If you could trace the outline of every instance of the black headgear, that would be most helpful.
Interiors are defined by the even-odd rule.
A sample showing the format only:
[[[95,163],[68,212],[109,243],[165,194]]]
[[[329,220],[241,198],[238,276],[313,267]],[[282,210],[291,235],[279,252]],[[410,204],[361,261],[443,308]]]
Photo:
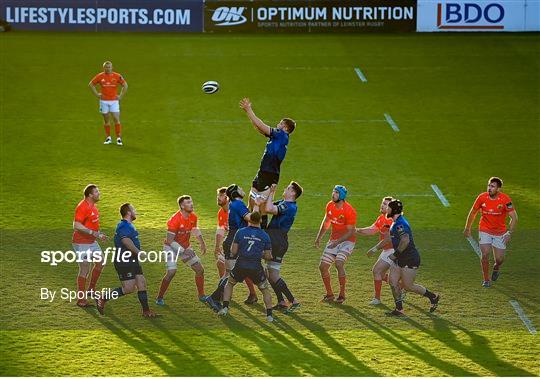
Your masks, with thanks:
[[[403,210],[403,205],[401,201],[397,199],[394,199],[388,203],[388,207],[391,211],[389,216],[388,214],[388,217],[391,217],[397,214],[401,214]]]
[[[236,184],[232,184],[226,188],[226,194],[231,201],[238,197],[241,197],[238,190],[239,188],[240,187]]]

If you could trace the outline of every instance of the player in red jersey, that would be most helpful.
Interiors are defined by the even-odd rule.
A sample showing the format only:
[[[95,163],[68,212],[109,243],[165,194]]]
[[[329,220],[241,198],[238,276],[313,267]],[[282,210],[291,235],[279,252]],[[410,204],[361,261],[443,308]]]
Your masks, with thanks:
[[[102,256],[102,250],[95,239],[106,240],[106,235],[99,231],[99,211],[95,205],[100,199],[100,192],[97,186],[93,184],[88,184],[84,190],[84,199],[79,202],[76,208],[73,224],[73,230],[72,243],[74,251],[78,254],[79,270],[77,280],[77,287],[79,294],[86,292],[86,282],[90,269],[91,263],[94,262],[88,289],[90,293],[94,292],[103,267]],[[77,305],[81,307],[88,307],[89,305],[85,296],[77,301]]]
[[[110,61],[103,62],[104,71],[98,74],[90,81],[89,86],[93,94],[100,99],[100,111],[104,120],[104,127],[107,137],[104,144],[112,144],[110,129],[111,131],[110,121],[112,116],[115,123],[115,131],[117,139],[117,145],[122,146],[123,144],[121,136],[120,107],[120,102],[127,91],[128,85],[122,75],[113,71],[113,67]],[[117,93],[117,86],[121,86],[120,93]],[[100,92],[97,91],[96,86],[100,86]]]
[[[334,301],[334,296],[332,288],[329,268],[334,263],[338,273],[338,277],[340,285],[340,292],[336,302],[343,303],[345,299],[345,294],[346,274],[344,266],[346,261],[354,249],[356,238],[355,234],[356,218],[356,211],[349,203],[345,201],[347,194],[347,190],[344,186],[336,185],[332,193],[332,200],[326,205],[326,212],[319,229],[315,242],[315,246],[319,248],[321,239],[331,225],[332,227],[330,238],[322,255],[319,267],[321,275],[326,291],[323,301],[329,302]]]
[[[182,195],[178,199],[179,210],[167,221],[167,234],[164,243],[164,250],[167,254],[166,273],[162,280],[158,296],[155,303],[159,305],[165,305],[164,296],[170,283],[174,277],[177,271],[177,263],[178,257],[195,272],[195,281],[199,299],[203,302],[205,297],[204,288],[204,269],[200,259],[191,247],[190,242],[191,233],[198,239],[202,255],[206,254],[206,245],[201,232],[197,224],[197,215],[193,212],[194,208],[192,198],[188,195]]]
[[[228,229],[228,208],[229,202],[226,193],[227,187],[222,187],[217,189],[217,204],[220,208],[217,215],[217,226],[215,238],[215,248],[214,253],[216,260],[216,264],[220,278],[224,276],[225,272],[225,258],[223,252],[223,248],[222,244],[224,239],[225,234]]]
[[[497,177],[491,177],[488,182],[487,191],[478,195],[468,215],[464,231],[465,238],[471,238],[471,227],[478,213],[481,212],[481,216],[479,224],[479,240],[480,248],[482,253],[481,264],[483,275],[483,281],[482,285],[487,288],[491,286],[489,274],[489,255],[492,250],[495,262],[491,277],[491,281],[495,281],[499,278],[500,267],[504,262],[506,246],[509,241],[518,221],[518,217],[510,197],[500,191],[503,184],[502,180]],[[507,215],[511,218],[507,229],[506,222]]]
[[[389,241],[387,237],[385,243],[385,237],[389,236],[389,231],[393,221],[392,219],[386,217],[388,204],[393,198],[388,196],[383,198],[380,207],[380,215],[371,226],[362,228],[357,228],[355,233],[362,235],[370,235],[379,234],[379,241],[375,246],[368,250],[367,255],[371,256],[380,249],[382,249],[382,251],[372,270],[374,282],[374,298],[371,300],[370,305],[376,305],[381,304],[380,296],[381,294],[382,280],[388,282],[388,270],[396,264],[388,257],[394,252],[394,251],[391,241]]]

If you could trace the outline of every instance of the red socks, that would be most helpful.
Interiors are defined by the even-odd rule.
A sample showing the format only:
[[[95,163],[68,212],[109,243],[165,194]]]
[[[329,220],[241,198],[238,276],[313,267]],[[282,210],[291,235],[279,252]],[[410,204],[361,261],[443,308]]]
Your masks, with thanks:
[[[328,272],[326,276],[322,276],[322,279],[326,290],[327,296],[333,296],[333,292],[331,284],[331,279],[329,274]]]
[[[103,267],[104,266],[100,263],[96,263],[93,268],[91,273],[91,277],[88,289],[90,291],[95,291],[96,285],[102,271]]]
[[[375,298],[380,300],[381,290],[382,284],[382,280],[374,280]]]
[[[165,275],[162,280],[158,296],[157,298],[162,300],[167,290],[170,283],[170,282]]]
[[[107,137],[110,137],[111,131],[111,126],[107,124],[104,125],[105,132]]]
[[[487,258],[482,258],[481,261],[482,270],[483,274],[483,280],[485,281],[489,281],[490,278],[489,273],[489,259]]]
[[[120,138],[121,136],[121,131],[122,127],[120,123],[116,124],[115,125],[115,132],[117,137]]]
[[[84,292],[85,290],[86,277],[78,276],[77,279],[77,290],[80,291]]]
[[[200,297],[205,295],[204,288],[204,275],[200,275],[202,276],[195,276],[195,281],[198,293],[199,298]]]
[[[345,290],[346,280],[346,276],[341,276],[343,277],[338,277],[340,286],[340,291],[339,296],[341,297],[345,297]]]

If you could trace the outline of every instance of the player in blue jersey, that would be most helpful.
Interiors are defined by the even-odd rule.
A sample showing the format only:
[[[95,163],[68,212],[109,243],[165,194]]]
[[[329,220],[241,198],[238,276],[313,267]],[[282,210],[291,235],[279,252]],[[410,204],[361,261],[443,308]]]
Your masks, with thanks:
[[[278,303],[274,308],[289,313],[300,307],[300,304],[290,291],[286,283],[280,275],[280,271],[284,255],[288,249],[288,233],[294,222],[297,212],[297,200],[301,195],[303,191],[302,187],[296,182],[292,181],[285,189],[283,193],[283,199],[273,203],[273,200],[277,185],[272,184],[266,203],[265,208],[268,213],[273,215],[266,231],[270,237],[272,245],[272,259],[268,261],[267,266],[269,281],[277,297]],[[289,308],[284,300],[284,294],[290,304]]]
[[[427,288],[415,283],[415,279],[417,271],[420,266],[420,255],[415,246],[411,229],[409,223],[402,214],[403,206],[400,200],[394,199],[388,203],[387,210],[387,217],[393,220],[389,236],[393,245],[394,251],[389,257],[397,264],[391,267],[389,279],[395,303],[395,310],[386,313],[391,316],[403,316],[403,303],[399,281],[401,280],[404,287],[408,292],[413,292],[426,297],[430,300],[430,312],[435,311],[439,302],[440,296],[430,292]]]
[[[249,210],[242,200],[245,195],[244,189],[235,184],[231,184],[226,191],[227,197],[229,198],[228,221],[228,232],[223,244],[223,251],[225,259],[225,263],[226,273],[220,280],[216,290],[209,296],[205,299],[208,304],[213,310],[218,311],[220,307],[219,303],[223,295],[223,291],[227,282],[230,272],[234,266],[236,261],[236,257],[231,255],[231,248],[235,233],[240,229],[247,226],[250,214]],[[244,303],[248,304],[252,304],[258,301],[254,289],[253,285],[250,281],[246,283],[250,290],[250,294]],[[254,210],[258,210],[257,204]]]
[[[252,183],[252,187],[250,193],[250,209],[252,209],[259,196],[266,200],[272,184],[278,184],[279,180],[281,164],[285,157],[289,140],[289,135],[292,134],[296,126],[296,122],[289,118],[283,118],[276,126],[276,128],[272,128],[256,116],[252,108],[252,104],[249,98],[245,98],[240,101],[240,106],[246,113],[251,122],[257,131],[269,139],[268,140],[261,160],[259,169]],[[261,225],[265,229],[267,222],[267,218],[265,210],[261,209],[263,216]]]
[[[217,313],[220,315],[227,315],[229,310],[229,303],[232,296],[234,285],[238,282],[242,282],[246,278],[250,278],[258,287],[262,294],[266,309],[266,317],[269,322],[273,322],[272,307],[272,299],[266,274],[261,262],[262,259],[268,260],[272,258],[271,251],[272,247],[269,235],[260,228],[261,216],[257,210],[250,214],[248,226],[240,229],[235,233],[234,239],[231,248],[231,256],[237,257],[236,263],[230,274],[229,279],[225,287],[223,297],[223,308]]]
[[[133,292],[137,289],[138,298],[143,310],[143,316],[152,318],[158,316],[149,308],[147,292],[146,281],[139,263],[138,255],[141,250],[141,245],[139,239],[138,232],[132,222],[138,217],[135,209],[130,203],[125,203],[120,208],[120,213],[123,219],[117,224],[114,240],[116,251],[114,259],[114,265],[122,285],[121,287],[116,288],[102,298],[96,299],[97,308],[100,314],[104,314],[105,302]]]

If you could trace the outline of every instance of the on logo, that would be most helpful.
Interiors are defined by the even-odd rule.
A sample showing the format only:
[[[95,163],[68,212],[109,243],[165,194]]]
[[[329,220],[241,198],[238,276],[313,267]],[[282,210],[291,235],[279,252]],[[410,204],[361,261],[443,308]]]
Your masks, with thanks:
[[[244,7],[218,7],[214,12],[212,16],[212,21],[216,22],[216,26],[227,26],[238,25],[246,22],[247,18],[244,16],[242,14],[246,8]]]
[[[482,6],[473,2],[468,3],[437,3],[437,27],[440,29],[504,29],[504,25],[494,25],[499,23],[504,19],[505,13],[504,7],[498,3],[493,3]]]

